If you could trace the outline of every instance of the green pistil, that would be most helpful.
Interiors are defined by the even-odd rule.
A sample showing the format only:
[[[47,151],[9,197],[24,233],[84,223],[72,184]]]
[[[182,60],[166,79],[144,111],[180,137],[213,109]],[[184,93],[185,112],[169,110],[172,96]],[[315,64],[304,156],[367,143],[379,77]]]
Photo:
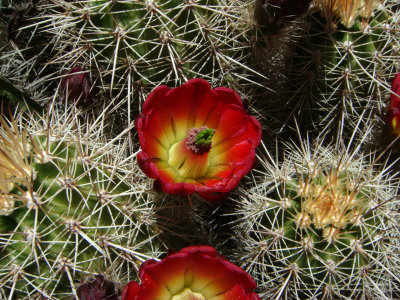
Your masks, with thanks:
[[[211,147],[212,139],[216,131],[205,126],[201,126],[203,127],[189,129],[186,138],[186,145],[187,149],[193,152],[193,153],[202,155],[203,154],[210,151]]]
[[[195,145],[200,148],[206,148],[210,147],[211,143],[211,140],[215,133],[215,130],[207,128],[199,132],[196,137]]]

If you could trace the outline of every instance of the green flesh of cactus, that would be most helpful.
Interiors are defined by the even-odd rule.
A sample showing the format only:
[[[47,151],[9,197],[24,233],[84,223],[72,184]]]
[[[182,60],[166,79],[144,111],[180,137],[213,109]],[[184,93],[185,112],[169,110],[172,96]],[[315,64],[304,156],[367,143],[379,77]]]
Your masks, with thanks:
[[[234,24],[237,16],[223,10],[228,8],[216,0],[208,1],[179,1],[175,0],[167,1],[92,1],[85,1],[84,7],[75,7],[73,11],[74,15],[81,16],[82,35],[91,46],[96,59],[108,76],[109,84],[113,87],[123,84],[128,80],[135,82],[133,89],[139,89],[148,86],[152,87],[162,84],[175,86],[191,78],[200,77],[222,85],[238,83],[240,78],[245,78],[246,69],[241,65],[246,54],[244,46],[239,47],[239,37],[234,31]]]
[[[364,18],[359,16],[352,25],[348,28],[342,24],[322,17],[320,11],[315,11],[307,17],[305,34],[299,42],[297,49],[297,57],[293,60],[295,72],[300,71],[298,79],[292,81],[292,89],[296,91],[296,97],[306,108],[311,107],[311,118],[315,127],[320,130],[329,130],[334,137],[344,136],[348,138],[357,126],[358,120],[362,119],[360,127],[371,125],[383,112],[391,80],[396,72],[396,62],[398,55],[400,36],[399,32],[398,13],[390,9],[393,4],[389,0],[385,5],[378,8],[370,18]]]
[[[307,181],[310,189],[326,190],[322,194],[298,196],[299,186],[297,181],[286,184],[286,197],[277,203],[271,201],[267,214],[263,220],[262,225],[271,230],[271,235],[266,237],[264,241],[268,246],[269,255],[268,260],[273,263],[275,269],[292,270],[303,284],[303,288],[298,288],[298,292],[304,295],[319,289],[321,291],[338,288],[337,284],[344,280],[348,282],[346,287],[340,287],[342,295],[349,295],[358,288],[358,276],[362,275],[363,271],[373,272],[376,267],[371,267],[370,263],[375,264],[373,260],[380,257],[367,258],[364,253],[382,252],[378,244],[382,227],[381,220],[373,215],[364,220],[362,225],[357,223],[356,208],[351,206],[339,212],[334,216],[330,216],[335,208],[333,205],[346,206],[345,198],[350,197],[351,191],[345,189],[337,191],[332,191],[327,185],[324,174]],[[362,207],[358,208],[359,217],[367,212],[367,196],[371,191],[359,192],[354,196]],[[346,219],[346,215],[354,216],[349,224],[343,224],[337,225],[332,219],[322,226],[313,224],[318,220],[342,218]],[[311,200],[304,197],[313,197],[313,208],[305,209],[305,202]],[[343,196],[342,203],[333,203]],[[315,211],[315,215],[305,213],[311,210]],[[336,195],[338,191],[342,195]],[[304,215],[300,213],[305,210]]]
[[[273,171],[274,166],[267,167],[266,177],[245,191],[249,200],[242,198],[238,200],[242,217],[239,226],[243,244],[235,252],[243,267],[259,280],[267,299],[329,299],[355,299],[366,297],[390,298],[397,283],[398,260],[395,256],[398,228],[397,201],[394,201],[397,189],[391,187],[388,179],[367,169],[368,165],[350,155],[339,158],[331,157],[327,149],[321,148],[319,153],[326,156],[324,160],[299,161],[299,157],[282,164],[279,170]]]
[[[1,287],[7,295],[12,295],[18,299],[30,299],[39,295],[53,299],[70,299],[76,294],[75,286],[84,278],[94,274],[105,274],[116,277],[122,281],[128,275],[136,273],[138,266],[154,252],[154,234],[144,220],[149,215],[149,208],[141,194],[140,182],[135,186],[121,174],[118,166],[113,164],[113,154],[92,144],[68,137],[48,138],[42,135],[33,135],[27,140],[26,149],[31,149],[25,159],[27,172],[25,179],[18,181],[16,176],[7,179],[15,184],[12,190],[1,195],[13,202],[14,209],[0,217],[0,226],[1,230],[0,251]]]

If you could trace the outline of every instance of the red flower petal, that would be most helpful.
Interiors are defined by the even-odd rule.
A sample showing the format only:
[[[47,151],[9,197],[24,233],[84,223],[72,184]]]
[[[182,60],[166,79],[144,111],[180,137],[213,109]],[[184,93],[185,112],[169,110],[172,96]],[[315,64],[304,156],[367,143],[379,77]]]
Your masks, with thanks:
[[[138,164],[141,169],[148,177],[152,178],[156,178],[160,175],[159,174],[158,170],[152,161],[152,158],[146,153],[142,151],[137,154],[137,158]]]
[[[140,277],[142,284],[140,285],[133,281],[129,282],[124,288],[122,295],[121,300],[151,300],[161,298],[169,299],[171,295],[161,282],[158,281],[153,278],[147,273],[143,272]]]
[[[213,90],[216,94],[219,100],[227,105],[232,104],[237,105],[243,108],[243,103],[241,99],[237,93],[233,90],[225,87],[218,87],[220,88],[216,88]]]
[[[209,93],[211,98],[212,103],[205,103],[207,102],[202,103],[203,111],[205,111],[208,111],[207,117],[202,125],[206,125],[208,127],[214,129],[218,126],[221,117],[227,107],[234,106],[243,109],[242,101],[236,92],[227,88],[221,87],[210,91]],[[207,114],[203,112],[203,116]]]
[[[247,300],[247,297],[245,289],[240,285],[235,285],[233,288],[226,293],[225,292],[223,300]]]
[[[141,289],[140,285],[136,282],[135,281],[131,281],[125,286],[122,295],[121,300],[135,300],[137,296]]]
[[[209,161],[214,165],[218,165],[218,163],[222,164],[226,164],[232,167],[239,165],[243,165],[247,163],[249,155],[250,155],[253,149],[253,143],[249,140],[244,140],[236,144],[232,144],[232,146],[226,149],[219,154],[215,154]],[[211,173],[211,172],[207,174],[211,177],[216,176],[218,177],[218,173]]]
[[[164,111],[164,104],[165,106],[164,100],[166,97],[167,92],[170,90],[167,86],[160,86],[156,88],[149,94],[149,95],[143,105],[142,112],[143,116],[149,113],[151,109],[156,109],[160,112]]]
[[[216,129],[216,132],[213,138],[213,147],[214,147],[221,142],[227,139],[235,136],[247,130],[247,116],[243,109],[238,106],[230,105],[225,109],[220,118],[219,124]]]
[[[145,152],[151,157],[154,158],[167,159],[168,155],[168,151],[169,145],[168,138],[164,134],[162,128],[156,129],[153,123],[150,122],[157,118],[151,118],[154,115],[150,114],[149,115],[150,118],[138,118],[137,121],[137,128],[141,128],[138,130],[139,140],[143,150]]]
[[[136,118],[135,122],[142,150],[147,155],[141,154],[137,155],[139,167],[150,177],[156,179],[155,187],[167,193],[187,195],[197,193],[210,202],[215,202],[226,196],[229,191],[237,185],[242,177],[249,171],[253,164],[255,155],[255,149],[261,140],[261,129],[259,123],[252,117],[247,115],[243,107],[241,99],[233,90],[226,88],[219,88],[212,90],[207,82],[201,79],[192,79],[180,87],[169,90],[166,86],[159,86],[150,94],[143,107],[143,113]],[[207,153],[195,148],[188,148],[185,142],[188,131],[193,132],[193,128],[198,129],[203,127],[217,130],[211,141],[211,151]],[[191,142],[191,147],[205,147],[195,144]]]
[[[195,246],[189,246],[184,248],[179,251],[181,253],[189,253],[187,254],[199,253],[213,257],[219,257],[223,258],[221,255],[220,257],[215,248],[205,245],[197,245]]]
[[[385,118],[387,123],[395,135],[400,135],[400,97],[397,95],[400,95],[400,73],[398,73],[395,77],[392,83],[391,91],[393,92],[390,96],[390,104],[386,112],[386,114]]]
[[[157,282],[163,283],[161,284],[166,287],[171,294],[176,294],[183,290],[187,282],[185,280],[185,274],[188,267],[189,262],[186,255],[181,253],[176,253],[161,261],[155,264],[147,265],[143,268],[143,274],[141,278],[146,274],[149,274],[152,278],[156,278]]]
[[[400,95],[400,73],[398,73],[393,80],[391,88],[392,92],[398,94],[396,95],[394,94],[392,93],[390,96],[390,107],[395,107],[400,108],[400,97],[398,96],[396,96]]]
[[[198,297],[203,297],[209,300],[241,299],[246,300],[255,300],[259,299],[253,291],[256,286],[253,279],[240,268],[229,262],[217,253],[214,248],[207,246],[191,246],[183,249],[177,253],[171,254],[159,262],[152,260],[143,264],[140,269],[139,276],[141,280],[141,285],[131,282],[125,288],[121,300],[141,300],[170,299],[175,296]]]

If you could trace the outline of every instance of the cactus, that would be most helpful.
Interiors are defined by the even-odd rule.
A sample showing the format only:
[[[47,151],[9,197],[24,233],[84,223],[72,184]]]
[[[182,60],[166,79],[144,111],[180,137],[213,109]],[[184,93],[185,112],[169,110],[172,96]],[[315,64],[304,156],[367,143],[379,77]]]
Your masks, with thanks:
[[[397,197],[397,183],[389,172],[391,165],[382,166],[381,170],[376,169],[374,154],[360,154],[361,144],[345,147],[336,146],[326,147],[321,145],[321,140],[311,146],[307,140],[302,142],[300,147],[287,145],[285,161],[279,163],[267,153],[261,159],[263,170],[253,176],[253,182],[238,192],[236,212],[239,216],[237,222],[236,233],[238,245],[235,249],[235,257],[242,262],[242,267],[252,275],[259,278],[264,294],[264,299],[383,299],[392,298],[400,282],[398,275],[400,268],[398,252],[399,222],[399,201]]]
[[[101,138],[103,128],[100,121],[80,125],[83,116],[78,117],[70,110],[63,114],[53,111],[43,118],[30,118],[24,121],[19,115],[9,121],[1,117],[1,155],[0,252],[1,288],[10,299],[31,299],[38,297],[53,299],[69,299],[73,296],[77,297],[76,285],[83,279],[93,274],[103,274],[126,281],[135,274],[140,264],[147,259],[158,255],[157,230],[152,213],[152,209],[144,192],[147,188],[146,179],[139,174],[133,155],[127,158],[124,154],[126,142],[121,137],[108,142]]]
[[[210,82],[212,86],[227,86],[235,89],[246,101],[255,99],[251,91],[267,89],[257,80],[263,76],[248,66],[247,60],[251,54],[250,32],[253,25],[240,22],[245,8],[251,4],[251,0],[241,2],[216,0],[186,1],[147,1],[143,0],[127,1],[108,1],[100,0],[78,1],[40,1],[35,4],[35,15],[27,20],[22,27],[17,29],[17,34],[25,36],[33,30],[32,40],[10,42],[15,47],[7,47],[0,59],[2,66],[0,73],[14,84],[26,90],[40,103],[47,103],[55,96],[59,98],[63,88],[55,84],[73,68],[80,68],[86,71],[94,84],[92,99],[94,103],[103,109],[104,105],[113,106],[112,115],[108,115],[109,123],[114,125],[113,131],[120,131],[130,123],[138,112],[148,93],[157,86],[164,84],[173,87],[181,84],[192,78],[203,78]]]
[[[200,77],[223,86],[229,83],[238,85],[246,75],[246,67],[242,65],[249,49],[240,45],[240,40],[244,34],[236,32],[235,26],[238,16],[233,14],[233,4],[216,0],[188,1],[139,1],[125,2],[121,1],[111,2],[103,0],[91,0],[69,8],[71,15],[77,18],[81,18],[81,22],[77,24],[81,33],[82,41],[91,45],[96,62],[102,66],[104,73],[109,75],[111,88],[118,88],[128,80],[137,85],[154,87],[161,84],[176,85],[195,77]]]
[[[387,80],[393,76],[399,66],[398,56],[400,36],[399,17],[399,11],[394,9],[397,1],[331,1],[314,0],[316,9],[310,13],[306,21],[307,29],[303,39],[298,45],[297,57],[292,60],[296,69],[300,71],[300,75],[293,84],[300,102],[310,105],[313,124],[319,131],[327,130],[334,139],[343,137],[350,138],[357,125],[363,131],[382,117],[386,97],[390,91],[390,84]],[[356,124],[362,115],[363,122],[360,126]],[[306,82],[300,78],[306,78]]]
[[[267,26],[262,22],[275,7],[268,5],[260,7],[255,11],[257,23],[263,25],[264,37],[267,41],[263,51],[260,38],[256,46],[258,61],[263,62],[260,72],[268,74],[272,71],[280,74],[282,83],[278,87],[279,93],[278,97],[273,95],[266,99],[269,107],[282,107],[275,114],[275,118],[282,121],[282,126],[295,127],[292,122],[295,118],[304,130],[314,130],[316,136],[322,131],[328,132],[330,140],[336,140],[343,137],[349,139],[357,126],[363,131],[371,125],[381,121],[390,87],[390,80],[399,68],[399,54],[400,34],[398,1],[392,0],[384,1],[374,0],[370,1],[334,0],[314,0],[306,16],[285,24],[274,35],[267,31],[272,25]],[[361,116],[363,120],[362,124],[356,125]],[[282,55],[282,47],[288,48]]]
[[[252,51],[245,32],[250,28],[237,28],[237,23],[240,17],[240,4],[230,1],[212,0],[190,1],[118,1],[90,0],[77,2],[59,1],[50,5],[37,4],[37,17],[30,19],[31,24],[25,26],[30,30],[37,27],[38,32],[46,36],[52,49],[48,49],[54,56],[41,68],[48,69],[55,65],[59,65],[58,69],[69,69],[73,66],[81,66],[85,69],[90,69],[92,79],[100,75],[98,82],[108,99],[111,95],[120,99],[127,96],[132,100],[135,95],[143,101],[144,94],[161,84],[176,86],[196,77],[204,78],[216,86],[229,86],[239,88],[244,92],[248,86],[259,86],[254,79],[261,75],[246,66],[246,60]],[[14,75],[15,70],[7,67],[7,72]],[[136,109],[140,108],[137,102]]]

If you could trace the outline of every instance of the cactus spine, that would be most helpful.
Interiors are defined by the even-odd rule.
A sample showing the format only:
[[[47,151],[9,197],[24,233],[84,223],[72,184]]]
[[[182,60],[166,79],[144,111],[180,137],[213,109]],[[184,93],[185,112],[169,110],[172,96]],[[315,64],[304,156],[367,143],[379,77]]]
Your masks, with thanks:
[[[392,166],[384,166],[382,170],[375,170],[373,154],[359,154],[360,145],[350,152],[348,148],[332,147],[325,147],[319,144],[313,146],[307,142],[302,142],[301,147],[289,146],[286,153],[287,157],[282,163],[278,163],[266,155],[262,162],[264,169],[247,188],[241,191],[241,196],[237,199],[239,219],[237,236],[241,237],[235,256],[242,261],[243,267],[262,282],[265,299],[329,299],[392,298],[394,288],[399,282],[399,258],[397,254],[397,240],[399,233],[397,185],[392,175],[386,173]]]
[[[372,124],[380,123],[390,89],[390,82],[399,67],[399,44],[400,40],[399,13],[397,1],[314,0],[305,16],[283,24],[281,28],[272,34],[268,30],[272,25],[265,25],[261,28],[266,42],[265,50],[261,51],[261,38],[255,48],[260,62],[264,59],[268,63],[260,66],[267,75],[273,71],[281,74],[282,82],[279,87],[279,97],[272,96],[266,100],[271,107],[281,106],[278,120],[283,120],[281,126],[295,127],[292,122],[295,118],[305,131],[315,130],[315,137],[322,131],[328,132],[330,140],[349,139],[357,126],[363,132]],[[264,20],[275,8],[268,3],[262,9],[258,7],[256,18],[258,23],[262,25]],[[291,47],[281,55],[281,47],[274,47],[275,44],[281,45],[286,39]],[[285,68],[279,67],[282,60]],[[357,124],[361,117],[363,123]],[[273,58],[282,56],[281,60]]]
[[[332,137],[339,139],[343,137],[350,138],[357,125],[363,131],[378,120],[383,112],[390,85],[390,81],[398,66],[398,46],[400,41],[399,12],[394,10],[395,1],[323,1],[315,0],[316,9],[310,13],[307,19],[308,30],[298,47],[298,58],[293,61],[301,72],[301,76],[308,79],[308,84],[300,80],[300,84],[306,87],[296,89],[299,97],[309,97],[313,111],[313,125],[320,130],[324,129],[330,132]],[[356,124],[360,118],[364,122],[360,125]]]
[[[11,299],[31,299],[38,296],[54,299],[69,299],[77,296],[75,285],[88,276],[101,273],[124,280],[136,272],[140,263],[152,256],[157,256],[156,230],[151,212],[151,207],[144,194],[146,185],[140,175],[127,172],[127,165],[132,172],[136,167],[129,157],[124,159],[124,142],[115,138],[114,143],[104,141],[98,137],[103,129],[97,125],[79,125],[79,118],[69,111],[59,119],[55,113],[43,119],[29,119],[25,121],[19,116],[9,122],[1,118],[1,182],[0,251],[1,287]]]

